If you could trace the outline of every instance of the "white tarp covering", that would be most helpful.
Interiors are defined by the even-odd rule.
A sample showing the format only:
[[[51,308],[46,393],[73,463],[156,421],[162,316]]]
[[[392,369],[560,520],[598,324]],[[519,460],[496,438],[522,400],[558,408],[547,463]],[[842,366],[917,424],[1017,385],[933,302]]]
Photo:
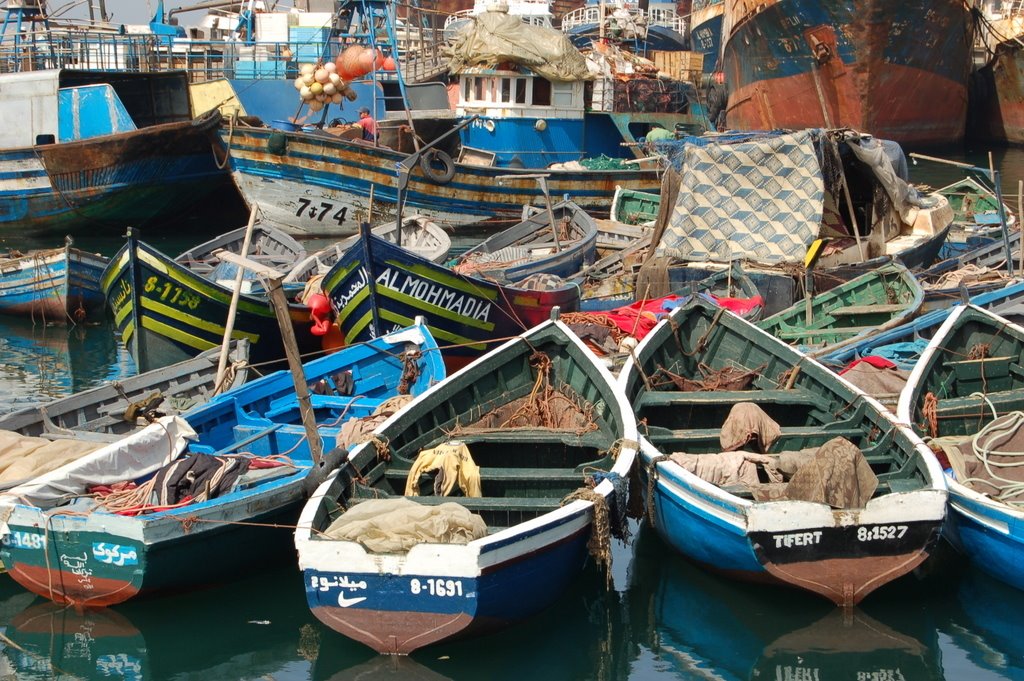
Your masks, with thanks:
[[[137,432],[57,469],[11,489],[0,497],[0,505],[28,504],[42,508],[50,507],[58,500],[67,496],[83,494],[88,486],[132,480],[155,471],[176,459],[185,448],[188,440],[195,438],[195,432],[184,419],[177,416],[167,416]]]
[[[543,77],[553,81],[567,82],[588,79],[590,76],[585,58],[562,32],[549,28],[525,23],[518,17],[510,15],[506,12],[491,10],[476,16],[456,37],[450,49],[449,70],[455,75],[470,67],[495,67],[502,63],[509,62],[522,66]]]

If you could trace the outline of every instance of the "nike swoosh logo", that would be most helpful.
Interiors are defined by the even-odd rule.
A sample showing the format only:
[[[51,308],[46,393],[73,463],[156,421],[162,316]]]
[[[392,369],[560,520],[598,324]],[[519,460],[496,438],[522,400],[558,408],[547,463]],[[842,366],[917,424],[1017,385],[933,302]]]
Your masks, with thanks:
[[[338,599],[338,606],[346,608],[355,605],[361,602],[366,600],[366,597],[351,598],[351,599],[345,597],[344,594],[339,594]]]

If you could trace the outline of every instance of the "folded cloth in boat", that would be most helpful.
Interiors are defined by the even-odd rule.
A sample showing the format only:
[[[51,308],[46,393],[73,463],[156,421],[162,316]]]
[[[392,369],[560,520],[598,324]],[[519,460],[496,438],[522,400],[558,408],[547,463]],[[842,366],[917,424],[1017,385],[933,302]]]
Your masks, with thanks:
[[[334,446],[347,448],[370,440],[375,429],[406,404],[414,398],[410,395],[397,395],[385,400],[374,409],[373,413],[369,416],[349,419],[342,424]]]
[[[176,505],[188,497],[198,502],[214,498],[231,490],[239,476],[247,470],[249,465],[249,459],[197,454],[174,461],[158,471],[154,479],[155,503],[161,506]]]
[[[733,451],[711,454],[692,454],[677,452],[669,455],[670,460],[704,480],[719,487],[726,487],[739,484],[749,487],[757,486],[760,482],[758,464],[762,465],[770,480],[781,483],[782,477],[776,467],[776,457],[743,451]]]
[[[10,431],[0,431],[0,483],[9,483],[32,478],[60,467],[102,447],[103,443],[70,439],[51,440],[44,438],[26,436]]]
[[[759,405],[749,402],[741,402],[733,406],[722,427],[720,434],[720,445],[724,451],[734,451],[752,442],[756,444],[757,449],[762,453],[766,452],[781,435],[781,430],[778,424],[767,415]]]
[[[388,498],[363,501],[346,512],[329,526],[324,534],[331,539],[356,541],[374,553],[394,553],[405,552],[420,543],[464,544],[487,535],[487,529],[482,517],[453,502],[432,506],[422,505],[406,498]]]
[[[464,495],[468,497],[482,497],[479,468],[473,460],[468,447],[462,441],[451,441],[430,449],[422,450],[415,460],[407,478],[405,496],[416,496],[418,492],[418,482],[421,474],[437,471],[434,483],[434,494],[440,496],[448,496],[457,482]]]
[[[812,459],[800,467],[791,478],[785,489],[785,499],[824,503],[838,509],[863,508],[871,498],[877,488],[878,480],[860,450],[850,441],[841,437],[835,437],[819,448]]]
[[[899,394],[908,381],[910,372],[899,369],[894,363],[884,360],[889,366],[880,366],[867,360],[873,358],[866,358],[857,361],[841,373],[842,377],[869,395],[875,396]]]

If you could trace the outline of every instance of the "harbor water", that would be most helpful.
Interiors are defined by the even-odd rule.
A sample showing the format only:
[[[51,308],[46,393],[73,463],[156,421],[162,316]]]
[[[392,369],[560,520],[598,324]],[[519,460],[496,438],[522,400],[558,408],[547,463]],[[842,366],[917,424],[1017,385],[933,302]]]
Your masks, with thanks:
[[[737,583],[694,566],[667,549],[652,531],[637,527],[632,544],[615,546],[612,586],[594,566],[550,610],[524,624],[481,638],[424,649],[405,659],[384,658],[319,624],[306,605],[301,575],[295,567],[264,570],[255,556],[250,573],[236,575],[229,584],[186,593],[156,595],[104,610],[79,612],[28,594],[4,574],[0,578],[0,679],[331,679],[589,679],[605,681],[663,679],[756,679],[764,681],[897,681],[921,679],[1024,679],[1024,636],[1020,636],[1024,594],[968,568],[952,552],[944,552],[913,575],[880,588],[855,609],[846,612],[813,595],[777,587]],[[134,365],[108,324],[70,329],[35,320],[0,319],[0,413],[66,395],[134,373]],[[208,227],[141,236],[171,255],[237,224],[215,221]],[[994,154],[1007,204],[1017,207],[1018,179],[1024,179],[1024,149],[997,149]],[[922,160],[911,168],[912,181],[938,188],[962,177],[964,171]],[[987,167],[986,151],[955,149],[927,154]],[[80,237],[75,245],[110,256],[122,244],[121,240]],[[2,246],[21,249],[52,246],[7,239]]]

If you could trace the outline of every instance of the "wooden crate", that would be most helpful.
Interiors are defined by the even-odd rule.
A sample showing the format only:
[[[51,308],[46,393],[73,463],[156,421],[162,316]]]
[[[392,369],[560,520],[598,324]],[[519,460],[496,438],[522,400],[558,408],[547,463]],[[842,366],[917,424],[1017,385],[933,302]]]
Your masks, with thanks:
[[[676,79],[689,81],[698,80],[703,73],[703,53],[691,51],[651,51],[651,58],[660,71],[664,72]]]

